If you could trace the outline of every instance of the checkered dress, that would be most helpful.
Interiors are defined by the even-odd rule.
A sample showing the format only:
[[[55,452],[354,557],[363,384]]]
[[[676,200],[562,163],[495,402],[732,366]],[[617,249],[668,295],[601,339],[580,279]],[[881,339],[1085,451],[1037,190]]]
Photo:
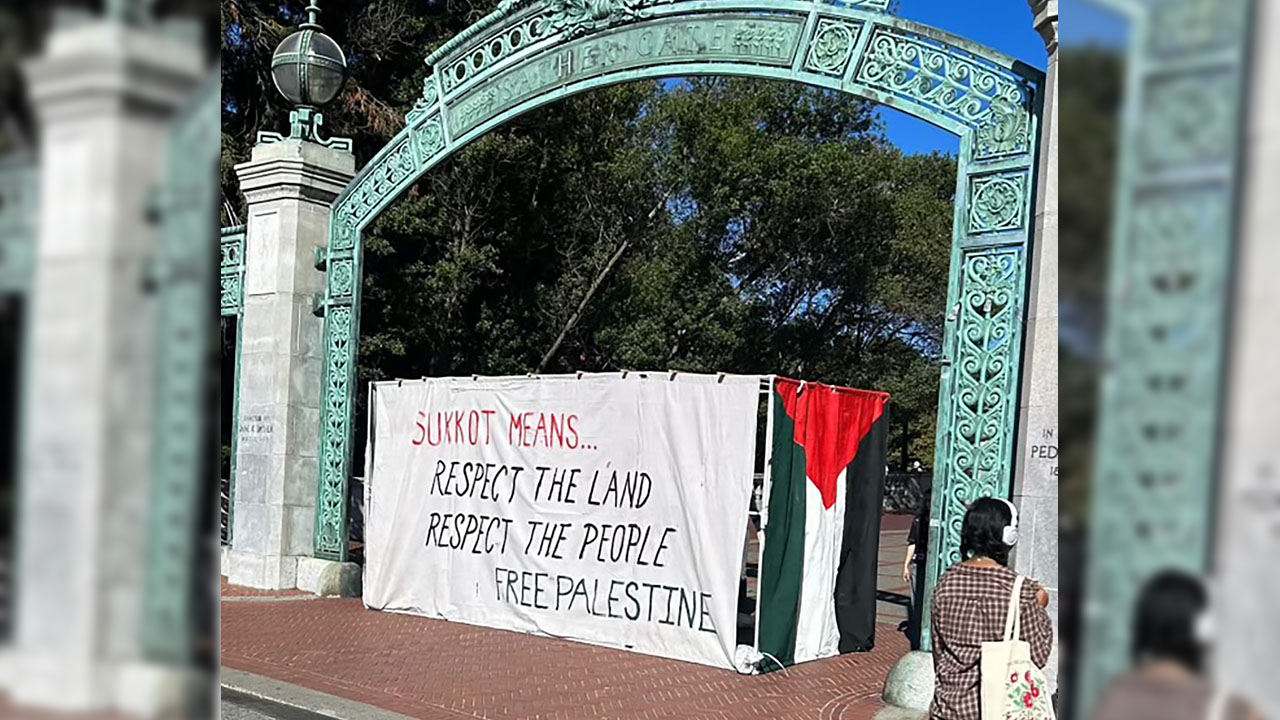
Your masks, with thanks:
[[[980,675],[981,643],[1002,640],[1010,595],[1017,574],[1005,567],[979,567],[956,563],[943,575],[933,596],[931,625],[936,684],[931,710],[932,720],[981,720]],[[1021,603],[1022,639],[1029,642],[1033,661],[1042,668],[1046,662],[1052,647],[1052,630],[1050,617],[1035,599],[1039,584],[1029,578],[1023,583]]]

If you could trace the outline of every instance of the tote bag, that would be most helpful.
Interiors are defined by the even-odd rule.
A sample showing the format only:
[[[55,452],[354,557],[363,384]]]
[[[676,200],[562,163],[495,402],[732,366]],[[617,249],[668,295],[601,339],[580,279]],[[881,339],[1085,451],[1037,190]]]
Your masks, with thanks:
[[[1207,720],[1225,720],[1228,697],[1227,693],[1220,689],[1216,689],[1211,697],[1207,709],[1206,716]]]
[[[981,704],[983,720],[1056,720],[1043,671],[1032,662],[1029,643],[1021,639],[1020,597],[1025,578],[1020,575],[1015,580],[1009,602],[1003,640],[996,642],[983,642],[981,649]]]

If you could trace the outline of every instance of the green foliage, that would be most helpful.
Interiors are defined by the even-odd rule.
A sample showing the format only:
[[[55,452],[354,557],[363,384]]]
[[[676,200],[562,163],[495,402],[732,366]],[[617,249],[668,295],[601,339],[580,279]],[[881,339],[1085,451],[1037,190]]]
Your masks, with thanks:
[[[952,157],[903,155],[886,141],[870,104],[848,96],[791,84],[717,77],[638,83],[593,91],[540,109],[490,133],[428,174],[366,232],[359,382],[392,377],[526,373],[544,364],[543,372],[645,369],[774,373],[893,392],[894,448],[906,447],[910,458],[931,463],[956,170]],[[411,107],[425,70],[420,58],[480,12],[441,12],[441,6],[395,1],[336,4],[339,19],[323,18],[353,59],[353,79],[341,107],[330,113],[329,133],[354,136],[363,162],[401,126],[390,119]],[[254,129],[284,127],[284,112],[261,99],[275,93],[262,83],[271,48],[288,28],[273,13],[275,2],[232,2],[240,22],[261,21],[254,31],[240,31],[240,55],[224,67],[224,97],[236,107],[224,146],[224,169],[246,157]],[[379,41],[386,24],[371,18],[376,12],[396,17],[394,41]],[[224,173],[224,190],[233,195],[235,180]]]

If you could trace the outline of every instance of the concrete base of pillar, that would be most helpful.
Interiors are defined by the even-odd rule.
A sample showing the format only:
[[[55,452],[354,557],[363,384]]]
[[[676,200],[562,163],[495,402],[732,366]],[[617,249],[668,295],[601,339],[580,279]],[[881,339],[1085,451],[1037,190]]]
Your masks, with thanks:
[[[127,715],[140,718],[192,717],[195,705],[206,697],[211,679],[207,674],[191,670],[158,665],[138,663],[124,666],[118,672],[116,708]]]
[[[224,545],[220,547],[220,573],[222,577],[228,577],[230,565],[230,556],[231,548]]]
[[[88,713],[112,710],[116,695],[114,691],[115,669],[104,663],[64,654],[16,650],[10,657],[9,697],[13,705],[63,713]]]
[[[362,572],[360,566],[350,562],[337,562],[307,557],[297,559],[297,588],[321,596],[356,597],[361,596],[362,584]]]
[[[223,555],[222,571],[230,584],[257,589],[272,590],[283,590],[297,588],[297,574],[298,556],[277,556],[246,552],[232,548]]]
[[[885,702],[890,708],[915,712],[917,715],[903,715],[899,717],[922,717],[921,713],[927,712],[933,697],[935,680],[935,674],[932,653],[921,651],[911,651],[901,658],[887,676],[883,696]]]
[[[221,558],[221,573],[230,584],[254,589],[275,590],[297,589],[327,597],[360,597],[362,590],[362,570],[359,565],[349,562],[337,562],[303,556],[269,556],[223,547]]]
[[[163,718],[190,717],[194,708],[207,693],[212,679],[208,673],[140,662],[121,664],[102,662],[77,662],[53,655],[24,655],[11,648],[2,648],[0,652],[0,692],[6,694],[15,706],[66,713],[107,712],[116,711],[135,718]]]

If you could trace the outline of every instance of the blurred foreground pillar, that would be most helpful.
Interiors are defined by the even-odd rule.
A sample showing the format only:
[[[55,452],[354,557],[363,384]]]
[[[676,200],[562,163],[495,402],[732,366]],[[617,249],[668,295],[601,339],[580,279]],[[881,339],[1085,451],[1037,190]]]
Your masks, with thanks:
[[[1280,49],[1272,40],[1280,35],[1280,6],[1273,2],[1258,2],[1254,11],[1250,95],[1239,248],[1236,260],[1232,331],[1229,343],[1220,482],[1216,522],[1214,606],[1219,636],[1213,665],[1217,682],[1250,698],[1271,717],[1280,717],[1280,683],[1275,682],[1280,664],[1280,620],[1277,616],[1277,600],[1280,596],[1280,448],[1276,438],[1280,422],[1280,375],[1275,364],[1280,352],[1280,287],[1274,276],[1280,264],[1280,244],[1275,237],[1280,218]]]
[[[1035,15],[1035,27],[1045,41],[1048,55],[1041,128],[1041,161],[1037,178],[1036,221],[1032,262],[1030,272],[1030,301],[1025,336],[1023,382],[1020,396],[1017,459],[1013,501],[1020,507],[1020,539],[1013,556],[1014,569],[1041,582],[1049,592],[1055,631],[1057,627],[1058,591],[1058,337],[1058,141],[1056,103],[1058,92],[1058,0],[1029,0]],[[1055,637],[1054,652],[1047,669],[1051,689],[1057,686],[1057,643]]]
[[[54,28],[44,53],[26,67],[32,106],[39,123],[41,176],[39,226],[28,330],[29,356],[19,514],[15,648],[7,686],[15,703],[69,711],[114,708],[152,713],[174,708],[183,693],[165,672],[144,662],[142,623],[145,596],[147,504],[151,464],[155,355],[155,301],[145,285],[148,265],[158,252],[158,234],[146,217],[147,199],[164,178],[166,130],[204,72],[200,47],[154,30],[89,20],[72,27]]]
[[[324,273],[315,267],[316,250],[328,242],[330,206],[354,175],[353,154],[295,138],[256,145],[250,161],[236,167],[248,207],[243,300],[237,453],[231,548],[224,554],[223,572],[233,584],[266,589],[300,588],[314,592],[338,592],[339,588],[320,588],[321,578],[346,577],[348,586],[359,579],[357,567],[313,559],[323,367],[323,320],[313,313],[315,298],[324,292]]]

